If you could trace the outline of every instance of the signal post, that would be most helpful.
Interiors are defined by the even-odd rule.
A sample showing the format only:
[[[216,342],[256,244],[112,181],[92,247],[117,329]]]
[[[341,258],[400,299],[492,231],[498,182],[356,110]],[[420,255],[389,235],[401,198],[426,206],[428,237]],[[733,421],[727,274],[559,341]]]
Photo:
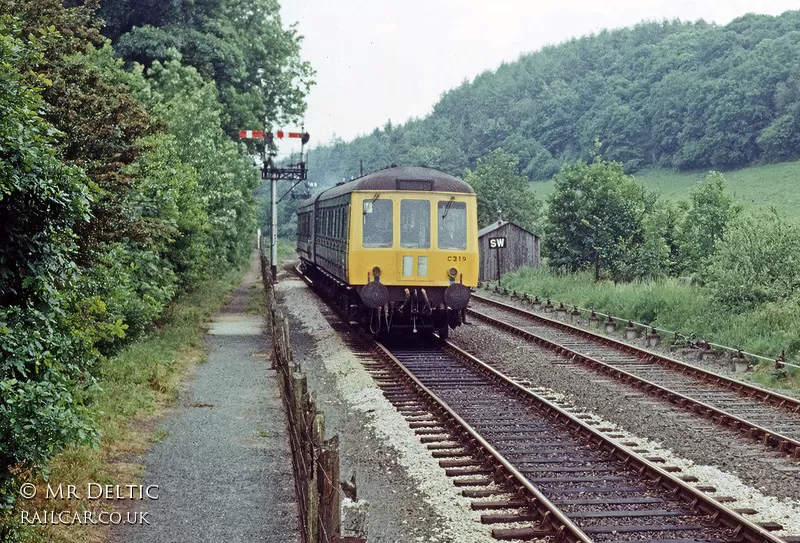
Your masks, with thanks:
[[[270,181],[270,211],[271,215],[270,238],[270,263],[272,283],[277,281],[277,181],[282,180],[293,181],[292,189],[301,182],[306,181],[308,172],[304,158],[304,146],[309,140],[309,134],[305,132],[286,132],[279,130],[274,134],[268,130],[262,131],[255,131],[241,130],[238,135],[243,139],[263,139],[264,143],[262,157],[263,161],[262,178]],[[301,139],[300,161],[296,164],[290,164],[286,167],[278,168],[274,166],[273,159],[276,154],[272,148],[268,153],[267,148],[271,146],[276,136],[279,140],[287,137]]]
[[[501,282],[501,264],[500,249],[504,249],[506,246],[506,237],[494,237],[492,238],[488,238],[489,248],[496,249],[497,265],[497,276],[498,286]]]

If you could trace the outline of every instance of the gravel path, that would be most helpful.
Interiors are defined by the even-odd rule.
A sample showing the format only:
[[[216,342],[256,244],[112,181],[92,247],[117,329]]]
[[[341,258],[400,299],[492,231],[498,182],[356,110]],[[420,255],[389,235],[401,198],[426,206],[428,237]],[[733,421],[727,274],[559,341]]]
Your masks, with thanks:
[[[300,279],[282,271],[276,291],[291,324],[291,338],[293,351],[308,379],[309,388],[315,395],[318,408],[326,413],[326,434],[338,434],[340,438],[340,462],[342,479],[349,479],[355,472],[359,498],[369,501],[369,521],[368,542],[373,543],[417,542],[434,543],[486,543],[496,541],[490,537],[491,526],[480,524],[479,514],[470,510],[470,501],[461,496],[459,490],[409,427],[405,420],[384,397],[362,365],[331,328],[324,315],[330,312]]]
[[[733,431],[721,429],[710,422],[656,398],[648,396],[634,388],[618,383],[568,360],[550,351],[530,344],[512,335],[481,324],[471,324],[459,328],[450,336],[454,342],[515,379],[528,381],[533,387],[544,387],[563,395],[576,406],[599,416],[625,430],[657,443],[693,464],[718,468],[722,472],[733,475],[762,494],[779,498],[800,499],[800,468],[798,464],[769,449],[747,440]]]
[[[144,485],[159,485],[159,500],[138,502],[134,510],[149,512],[150,526],[122,527],[112,534],[112,541],[141,543],[218,542],[230,543],[264,541],[297,542],[299,530],[290,451],[277,379],[268,362],[268,340],[262,329],[263,317],[246,313],[249,296],[261,294],[250,288],[259,280],[257,259],[253,264],[229,303],[211,322],[206,342],[209,352],[207,363],[198,366],[180,399],[180,405],[165,421],[163,439],[142,459],[146,469]]]

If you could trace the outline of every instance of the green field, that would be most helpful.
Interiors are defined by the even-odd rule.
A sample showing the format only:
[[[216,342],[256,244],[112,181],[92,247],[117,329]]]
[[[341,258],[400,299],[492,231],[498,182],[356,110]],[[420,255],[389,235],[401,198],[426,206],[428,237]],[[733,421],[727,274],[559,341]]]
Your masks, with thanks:
[[[791,217],[800,218],[800,161],[795,161],[747,168],[723,173],[730,193],[748,209],[773,206]],[[635,179],[643,183],[649,188],[657,191],[665,198],[672,200],[687,199],[691,188],[704,178],[707,172],[680,172],[661,169],[657,170],[643,170],[634,175]],[[546,182],[535,182],[531,185],[537,197],[545,199],[553,190],[554,184],[551,180]]]

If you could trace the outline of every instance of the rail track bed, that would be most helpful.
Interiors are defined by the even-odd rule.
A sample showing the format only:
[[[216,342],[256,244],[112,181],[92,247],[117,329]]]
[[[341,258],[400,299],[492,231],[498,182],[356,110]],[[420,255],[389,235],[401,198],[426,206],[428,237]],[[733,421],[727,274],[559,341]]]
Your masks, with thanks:
[[[800,400],[724,377],[656,353],[500,302],[479,296],[473,296],[468,314],[474,319],[502,329],[552,350],[614,378],[618,379],[741,432],[795,458],[800,458]]]
[[[406,340],[383,343],[331,315],[328,320],[372,376],[388,400],[395,406],[466,497],[474,499],[472,508],[483,512],[481,522],[495,526],[491,534],[498,540],[548,539],[552,541],[589,542],[647,541],[656,543],[739,542],[783,542],[769,532],[782,529],[777,523],[754,524],[740,515],[754,511],[734,511],[721,504],[733,499],[710,499],[703,491],[714,492],[715,488],[690,486],[696,479],[675,474],[680,468],[655,465],[664,459],[644,458],[633,451],[637,443],[616,443],[587,423],[503,375],[455,345],[435,340]]]
[[[456,347],[433,344],[379,346],[384,361],[371,368],[385,395],[403,412],[450,476],[456,477],[455,484],[469,488],[466,496],[490,498],[503,492],[511,498],[474,502],[475,509],[494,510],[481,516],[484,523],[515,525],[492,531],[497,539],[528,539],[559,535],[571,541],[654,541],[674,543],[696,541],[779,541],[764,529],[750,523],[670,473],[671,467],[660,468],[609,440],[584,423],[543,398],[525,390]]]

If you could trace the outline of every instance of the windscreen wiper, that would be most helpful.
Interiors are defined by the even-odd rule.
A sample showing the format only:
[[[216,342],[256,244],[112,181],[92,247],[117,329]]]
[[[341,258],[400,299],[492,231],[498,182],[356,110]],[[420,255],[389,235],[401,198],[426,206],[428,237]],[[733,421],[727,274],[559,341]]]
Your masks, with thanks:
[[[453,202],[454,202],[455,198],[454,196],[451,196],[451,198],[447,203],[444,212],[441,219],[445,219]]]

